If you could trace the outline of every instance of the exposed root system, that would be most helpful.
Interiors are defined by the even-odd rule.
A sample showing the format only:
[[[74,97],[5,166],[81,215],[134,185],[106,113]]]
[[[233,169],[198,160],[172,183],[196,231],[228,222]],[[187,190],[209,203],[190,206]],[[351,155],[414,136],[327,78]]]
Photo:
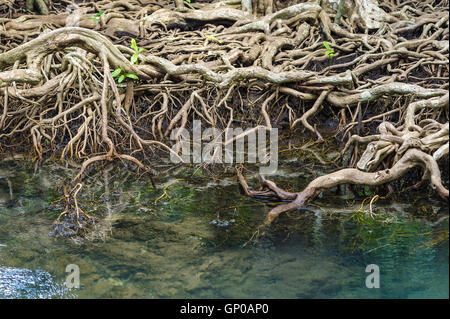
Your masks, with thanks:
[[[168,138],[180,128],[191,128],[193,118],[202,120],[206,126],[222,130],[238,125],[246,127],[286,128],[295,134],[310,134],[320,141],[324,138],[316,119],[321,115],[332,117],[339,123],[335,136],[346,143],[339,158],[347,168],[316,178],[300,193],[286,192],[261,176],[262,191],[251,191],[242,174],[238,172],[239,182],[248,196],[275,197],[292,202],[275,208],[267,215],[268,224],[281,213],[306,204],[323,191],[340,184],[380,185],[399,179],[414,166],[421,166],[424,173],[417,187],[428,182],[440,197],[448,200],[448,191],[442,184],[439,165],[446,165],[449,150],[448,93],[449,59],[449,22],[448,1],[344,0],[303,1],[249,0],[196,1],[112,0],[97,1],[0,0],[0,152],[32,151],[37,160],[56,155],[62,160],[73,160],[82,166],[65,193],[66,209],[60,218],[69,218],[76,227],[70,231],[76,235],[90,217],[77,207],[76,196],[82,186],[83,174],[96,162],[119,160],[132,163],[142,171],[155,174],[151,158],[157,149],[179,156],[171,147],[174,142]],[[114,69],[122,76],[119,84],[112,76]],[[55,226],[61,235],[68,230]],[[130,45],[132,39],[136,40],[136,48]]]

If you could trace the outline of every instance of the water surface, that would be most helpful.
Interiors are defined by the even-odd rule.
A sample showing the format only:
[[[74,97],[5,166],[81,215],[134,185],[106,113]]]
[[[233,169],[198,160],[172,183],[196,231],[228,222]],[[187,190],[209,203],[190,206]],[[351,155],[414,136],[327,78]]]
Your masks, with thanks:
[[[49,236],[52,223],[61,211],[55,201],[60,196],[56,187],[73,174],[72,170],[52,164],[36,169],[20,163],[4,162],[0,168],[0,298],[449,298],[448,229],[447,207],[436,199],[380,200],[373,205],[374,220],[363,213],[354,213],[360,208],[362,199],[338,196],[332,191],[325,194],[311,206],[283,216],[263,235],[254,233],[273,204],[247,198],[241,194],[232,173],[213,179],[201,170],[181,168],[156,179],[157,191],[145,176],[138,179],[124,169],[108,168],[89,179],[79,201],[90,215],[98,216],[98,221],[86,240],[62,239]],[[299,171],[296,162],[286,161],[273,179],[288,189],[301,189],[321,167],[304,167]],[[71,263],[80,267],[80,289],[69,291],[65,288],[66,268]],[[365,287],[366,267],[369,263],[378,265],[381,273],[379,290]]]

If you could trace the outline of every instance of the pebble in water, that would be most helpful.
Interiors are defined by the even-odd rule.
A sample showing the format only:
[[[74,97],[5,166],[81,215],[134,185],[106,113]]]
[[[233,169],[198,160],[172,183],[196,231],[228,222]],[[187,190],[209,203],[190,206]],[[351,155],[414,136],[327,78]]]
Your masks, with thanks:
[[[216,225],[214,226],[221,227],[227,227],[229,226],[229,222],[227,221],[216,219],[212,221],[208,224]]]

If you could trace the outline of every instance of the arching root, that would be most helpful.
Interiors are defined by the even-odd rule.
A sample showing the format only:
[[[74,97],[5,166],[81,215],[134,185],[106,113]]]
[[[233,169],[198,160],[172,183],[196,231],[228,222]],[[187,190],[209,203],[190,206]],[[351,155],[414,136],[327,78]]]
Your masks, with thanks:
[[[261,185],[263,189],[267,189],[267,191],[254,191],[250,190],[243,176],[239,170],[237,172],[239,182],[242,188],[247,195],[253,197],[259,197],[276,198],[284,200],[292,200],[290,203],[278,206],[274,208],[268,213],[264,224],[268,225],[274,221],[281,213],[301,207],[307,204],[316,198],[318,194],[330,188],[343,184],[350,184],[375,186],[384,184],[400,178],[415,166],[421,166],[425,171],[424,176],[427,176],[431,186],[443,200],[448,201],[449,191],[442,184],[440,171],[436,160],[431,156],[417,149],[409,149],[397,163],[392,168],[371,173],[363,172],[353,168],[343,169],[336,172],[319,177],[312,181],[303,191],[296,193],[289,193],[279,188],[275,183],[268,181],[261,177]]]

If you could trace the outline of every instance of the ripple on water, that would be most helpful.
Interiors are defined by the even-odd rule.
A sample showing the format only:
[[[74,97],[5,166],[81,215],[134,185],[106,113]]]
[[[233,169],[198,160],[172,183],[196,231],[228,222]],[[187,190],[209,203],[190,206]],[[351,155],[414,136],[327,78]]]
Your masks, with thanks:
[[[39,270],[33,270],[20,268],[4,267],[0,267],[0,299],[39,299],[58,298],[69,297],[69,294],[66,288],[61,284],[55,282],[51,274],[47,272]]]

